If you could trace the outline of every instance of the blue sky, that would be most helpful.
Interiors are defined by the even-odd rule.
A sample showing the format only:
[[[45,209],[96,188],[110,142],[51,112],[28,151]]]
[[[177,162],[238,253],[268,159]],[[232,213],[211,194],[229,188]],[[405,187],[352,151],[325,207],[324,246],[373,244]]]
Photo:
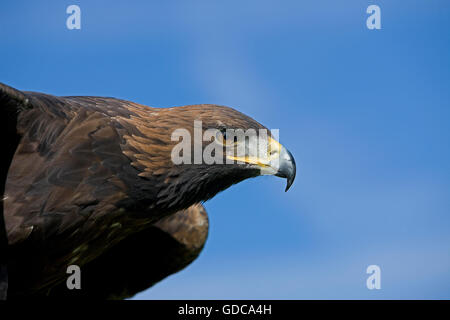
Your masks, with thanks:
[[[88,95],[111,96],[158,107],[205,103],[229,105],[251,116],[268,127],[280,129],[280,140],[295,156],[297,163],[297,179],[288,193],[284,193],[284,181],[273,176],[248,180],[227,190],[206,203],[211,225],[209,238],[202,254],[191,266],[135,297],[140,299],[253,298],[282,299],[363,299],[398,298],[413,299],[450,298],[450,21],[450,3],[444,0],[376,1],[336,1],[332,0],[282,1],[147,1],[20,1],[2,1],[0,15],[0,81],[23,90],[40,91],[57,95]],[[80,5],[82,15],[82,30],[67,30],[65,9],[72,4]],[[366,267],[372,263],[381,267],[381,290],[366,289]],[[368,30],[366,8],[371,4],[380,5],[382,30]]]

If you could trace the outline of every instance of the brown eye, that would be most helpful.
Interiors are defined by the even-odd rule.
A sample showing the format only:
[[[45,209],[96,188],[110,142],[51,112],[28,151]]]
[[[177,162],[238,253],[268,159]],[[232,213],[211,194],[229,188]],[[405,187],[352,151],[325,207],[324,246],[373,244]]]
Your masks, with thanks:
[[[235,135],[228,135],[226,128],[222,128],[216,135],[216,140],[220,143],[227,146],[233,145],[233,143],[237,143],[237,136]]]

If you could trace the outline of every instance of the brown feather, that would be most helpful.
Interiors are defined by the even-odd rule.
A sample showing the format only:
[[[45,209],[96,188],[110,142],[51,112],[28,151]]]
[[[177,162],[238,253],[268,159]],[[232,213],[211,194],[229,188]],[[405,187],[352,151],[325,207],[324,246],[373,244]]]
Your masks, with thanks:
[[[199,105],[170,108],[153,108],[118,99],[98,97],[59,97],[38,93],[25,92],[17,95],[31,108],[20,108],[16,129],[20,137],[8,173],[5,192],[4,213],[10,253],[10,296],[46,295],[66,279],[66,267],[71,264],[79,264],[82,268],[96,262],[101,265],[106,253],[118,255],[130,245],[139,246],[139,253],[148,250],[150,256],[162,243],[140,243],[131,239],[153,239],[157,229],[170,237],[170,242],[184,249],[174,250],[181,256],[170,256],[171,261],[161,262],[161,266],[173,264],[166,272],[175,272],[189,263],[198,255],[206,239],[207,225],[206,214],[196,204],[206,200],[235,183],[257,175],[256,171],[241,166],[173,165],[170,155],[175,142],[170,139],[172,131],[178,128],[185,128],[192,132],[194,120],[202,120],[204,128],[218,128],[224,124],[233,128],[265,128],[259,123],[231,108],[209,105]],[[153,274],[144,283],[149,285],[160,279],[161,275]],[[124,296],[138,292],[131,289]]]

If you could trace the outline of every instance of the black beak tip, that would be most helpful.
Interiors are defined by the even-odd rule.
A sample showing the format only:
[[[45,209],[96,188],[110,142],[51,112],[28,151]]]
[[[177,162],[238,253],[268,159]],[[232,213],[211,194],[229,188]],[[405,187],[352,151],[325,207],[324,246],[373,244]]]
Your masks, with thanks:
[[[287,181],[287,183],[285,191],[286,193],[290,188],[293,183],[294,179],[294,178],[288,178]]]

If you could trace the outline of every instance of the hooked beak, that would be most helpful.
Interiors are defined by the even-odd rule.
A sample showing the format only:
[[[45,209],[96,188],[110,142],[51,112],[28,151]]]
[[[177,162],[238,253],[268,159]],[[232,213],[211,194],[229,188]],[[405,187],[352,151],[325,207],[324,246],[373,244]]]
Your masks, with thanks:
[[[285,148],[282,146],[280,154],[279,166],[278,170],[275,175],[281,177],[283,177],[287,179],[287,183],[285,191],[286,193],[288,190],[291,186],[295,178],[296,174],[296,167],[295,160],[291,153]]]
[[[286,178],[287,182],[285,192],[287,192],[293,183],[296,175],[296,167],[295,160],[291,153],[275,139],[268,137],[268,151],[266,156],[262,157],[256,157],[248,156],[242,157],[228,156],[229,159],[235,160],[252,165],[259,168],[262,175],[274,175],[280,177]]]

